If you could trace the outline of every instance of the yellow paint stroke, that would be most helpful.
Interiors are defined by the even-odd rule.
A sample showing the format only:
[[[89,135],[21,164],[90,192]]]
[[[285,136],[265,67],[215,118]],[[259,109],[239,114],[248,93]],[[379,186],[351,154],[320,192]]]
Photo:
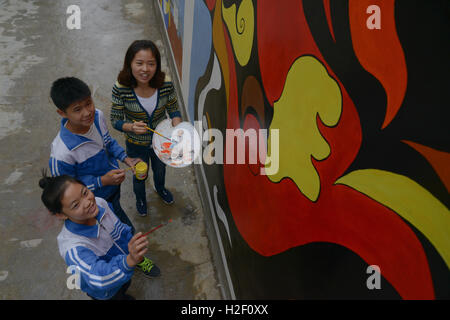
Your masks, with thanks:
[[[251,0],[243,0],[240,5],[236,16],[236,5],[234,4],[227,8],[225,8],[222,2],[222,12],[224,20],[228,28],[229,34],[230,32],[233,47],[237,60],[241,66],[245,66],[249,61],[252,49],[254,34],[254,8]]]
[[[423,234],[427,237],[442,257],[448,266],[450,266],[450,219],[449,210],[427,190],[417,183],[409,178],[404,176],[386,171],[373,169],[365,169],[351,172],[337,180],[335,184],[343,184],[365,194],[371,198],[391,209],[409,222]]]
[[[212,34],[213,38],[213,45],[220,64],[224,83],[226,95],[227,103],[226,105],[228,109],[229,101],[229,92],[230,86],[229,73],[228,57],[224,32],[224,28],[223,23],[221,10],[222,8],[221,4],[221,0],[218,0],[215,7],[214,13],[213,24],[212,28],[213,28]]]
[[[340,89],[336,81],[329,76],[324,66],[316,58],[309,56],[304,56],[295,61],[287,75],[284,88],[280,99],[274,103],[274,115],[270,129],[279,129],[280,170],[276,173],[268,176],[271,181],[277,182],[286,177],[290,177],[296,184],[302,193],[312,201],[317,201],[320,191],[320,178],[311,161],[311,156],[318,160],[323,160],[328,157],[331,151],[328,144],[321,134],[317,126],[316,118],[318,114],[325,126],[335,126],[339,121],[342,109],[342,102]],[[268,154],[271,154],[272,147],[276,150],[269,139],[268,148]]]
[[[168,26],[172,25],[171,24],[170,13],[170,0],[164,0],[164,13],[168,15]]]

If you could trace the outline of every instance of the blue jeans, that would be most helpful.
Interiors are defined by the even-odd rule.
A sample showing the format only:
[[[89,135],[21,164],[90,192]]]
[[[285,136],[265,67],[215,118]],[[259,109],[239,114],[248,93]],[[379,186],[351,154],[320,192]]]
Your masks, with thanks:
[[[106,201],[111,203],[113,207],[114,212],[121,222],[126,224],[130,226],[132,234],[134,235],[135,231],[135,229],[133,225],[128,217],[122,208],[120,204],[120,185],[119,185],[116,192],[107,199],[106,200]]]
[[[161,191],[164,189],[165,183],[166,166],[157,156],[151,146],[142,146],[131,143],[126,140],[126,152],[128,157],[135,158],[139,158],[145,162],[146,162],[147,166],[152,168],[154,186],[157,191]],[[133,190],[136,196],[136,201],[142,201],[146,208],[146,189],[145,182],[148,177],[148,173],[147,178],[143,180],[139,180],[133,175]]]

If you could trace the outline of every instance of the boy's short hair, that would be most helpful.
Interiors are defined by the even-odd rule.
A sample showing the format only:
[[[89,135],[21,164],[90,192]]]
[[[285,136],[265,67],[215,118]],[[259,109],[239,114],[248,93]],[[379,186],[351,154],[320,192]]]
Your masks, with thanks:
[[[65,77],[57,80],[53,82],[50,92],[51,99],[57,108],[65,112],[68,107],[72,104],[76,102],[80,101],[91,96],[91,92],[87,84],[81,80],[77,78],[73,77]]]

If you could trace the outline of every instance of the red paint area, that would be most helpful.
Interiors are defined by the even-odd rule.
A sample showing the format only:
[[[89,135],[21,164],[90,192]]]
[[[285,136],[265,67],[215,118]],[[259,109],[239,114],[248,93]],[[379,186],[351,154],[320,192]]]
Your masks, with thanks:
[[[205,0],[206,3],[209,10],[212,11],[214,9],[216,0]]]
[[[350,26],[353,46],[358,59],[363,67],[377,78],[383,86],[387,95],[387,108],[384,122],[381,128],[385,128],[394,118],[401,106],[406,92],[407,82],[407,69],[403,50],[397,35],[395,23],[394,4],[394,0],[349,0],[349,10]],[[372,14],[366,14],[366,9],[372,5],[378,5],[380,12],[381,29],[368,29],[365,22]]]
[[[448,192],[450,193],[450,166],[449,168],[450,160],[450,154],[446,152],[437,150],[417,143],[405,140],[401,141],[407,144],[413,148],[418,152],[424,156],[431,165],[445,186]]]

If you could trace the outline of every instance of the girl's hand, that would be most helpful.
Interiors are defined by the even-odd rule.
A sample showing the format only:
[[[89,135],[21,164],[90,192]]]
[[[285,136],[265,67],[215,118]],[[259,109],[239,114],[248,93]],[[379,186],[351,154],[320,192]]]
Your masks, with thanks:
[[[146,237],[140,237],[142,236],[142,232],[138,232],[140,233],[135,234],[130,240],[128,244],[129,255],[127,257],[127,263],[130,267],[134,267],[135,266],[143,260],[144,256],[148,249],[147,247],[148,243],[148,241]]]

